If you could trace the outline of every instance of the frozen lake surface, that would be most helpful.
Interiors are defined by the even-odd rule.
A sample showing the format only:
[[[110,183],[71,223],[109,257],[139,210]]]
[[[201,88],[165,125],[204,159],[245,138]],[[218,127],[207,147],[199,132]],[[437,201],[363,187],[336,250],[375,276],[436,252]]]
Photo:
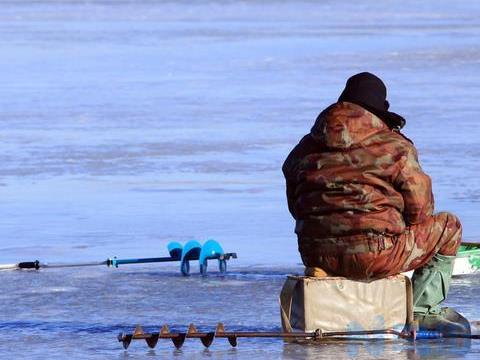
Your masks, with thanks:
[[[218,339],[208,352],[191,340],[181,352],[166,343],[149,352],[144,344],[135,344],[125,353],[115,338],[120,330],[130,331],[138,322],[152,330],[167,322],[178,330],[192,322],[207,329],[222,321],[231,329],[280,329],[277,296],[286,274],[302,271],[291,219],[286,206],[281,165],[288,152],[309,129],[318,113],[337,99],[347,78],[358,71],[373,71],[386,81],[393,110],[407,117],[406,135],[416,142],[423,167],[433,178],[437,210],[451,210],[463,220],[465,240],[480,240],[479,126],[480,102],[480,4],[473,1],[272,1],[18,1],[0,2],[0,263],[35,260],[68,262],[105,259],[111,257],[165,256],[168,241],[218,239],[227,251],[236,251],[240,258],[231,262],[229,275],[182,278],[174,266],[132,266],[119,269],[80,269],[0,273],[3,286],[0,296],[0,358],[37,359],[174,358],[340,358],[479,358],[480,343],[446,344],[442,342],[416,346],[400,342],[364,345],[302,346],[262,340],[243,340],[235,351]],[[474,302],[480,291],[480,276],[454,280],[449,303],[473,319],[480,319],[480,307]]]

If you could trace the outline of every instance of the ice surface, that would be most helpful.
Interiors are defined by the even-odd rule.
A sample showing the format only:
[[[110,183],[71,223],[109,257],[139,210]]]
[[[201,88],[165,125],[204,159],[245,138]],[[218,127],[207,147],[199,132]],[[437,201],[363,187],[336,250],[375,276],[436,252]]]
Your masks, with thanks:
[[[166,322],[179,327],[193,321],[208,328],[220,320],[235,328],[279,328],[277,296],[285,274],[301,271],[292,222],[286,207],[280,167],[289,150],[311,126],[318,112],[336,99],[349,75],[368,69],[386,79],[392,109],[408,118],[405,133],[416,142],[423,167],[433,178],[437,209],[454,211],[462,219],[466,240],[478,240],[480,233],[478,209],[480,200],[479,159],[480,4],[473,1],[143,1],[29,1],[1,1],[0,13],[0,263],[35,260],[52,261],[103,260],[109,257],[165,256],[167,242],[214,238],[221,242],[225,250],[239,253],[227,277],[181,279],[176,267],[156,265],[115,269],[48,270],[39,272],[3,272],[0,299],[0,358],[148,358],[152,357],[277,358],[391,358],[478,358],[479,344],[456,346],[441,343],[415,349],[407,343],[373,345],[367,349],[353,345],[304,347],[273,341],[242,341],[237,351],[217,342],[208,353],[191,341],[180,353],[161,343],[153,353],[138,343],[125,353],[115,341],[115,334],[141,323],[152,329]],[[474,320],[480,318],[480,310],[475,302],[480,286],[480,277],[455,281],[449,302]]]

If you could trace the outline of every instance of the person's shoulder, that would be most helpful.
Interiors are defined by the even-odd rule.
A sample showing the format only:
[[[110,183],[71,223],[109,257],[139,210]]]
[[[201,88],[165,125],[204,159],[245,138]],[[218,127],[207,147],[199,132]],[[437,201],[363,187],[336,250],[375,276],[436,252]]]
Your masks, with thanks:
[[[314,138],[312,137],[311,133],[309,133],[302,137],[302,138],[299,142],[296,147],[311,147],[315,146],[316,142]]]
[[[296,146],[291,150],[287,158],[287,159],[295,157],[293,158],[303,157],[314,149],[316,145],[316,141],[313,138],[311,134],[305,134],[307,135],[303,136]]]
[[[397,145],[398,150],[403,153],[407,156],[412,156],[417,157],[417,150],[412,140],[399,131],[391,131],[392,134],[394,138]]]
[[[319,151],[319,145],[312,136],[311,134],[305,134],[299,142],[291,151],[284,162],[282,167],[282,171],[286,174],[296,167],[304,158],[312,153]]]
[[[413,141],[399,131],[386,130],[378,134],[380,141],[386,144],[390,144],[398,149],[402,149],[406,151],[414,150],[415,148]]]
[[[367,148],[373,147],[377,149],[378,152],[381,148],[381,153],[385,154],[389,154],[396,161],[401,161],[406,159],[411,155],[416,156],[416,150],[413,142],[404,135],[397,131],[393,131],[389,129],[380,132],[368,139],[364,144]]]
[[[399,137],[402,141],[407,142],[407,146],[415,147],[414,146],[414,142],[409,138],[405,135],[399,131],[391,131],[395,136]]]

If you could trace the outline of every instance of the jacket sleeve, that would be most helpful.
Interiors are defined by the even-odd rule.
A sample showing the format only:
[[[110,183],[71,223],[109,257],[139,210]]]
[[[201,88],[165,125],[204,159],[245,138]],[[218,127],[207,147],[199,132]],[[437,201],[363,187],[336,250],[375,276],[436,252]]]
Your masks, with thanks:
[[[290,153],[284,163],[282,167],[282,171],[284,175],[286,183],[286,193],[288,208],[292,216],[296,219],[295,209],[294,205],[295,201],[295,194],[296,186],[295,171],[298,166],[299,160],[296,155],[295,147]]]
[[[404,158],[403,164],[395,181],[395,186],[402,195],[404,202],[404,219],[407,225],[413,225],[421,223],[429,216],[433,215],[434,201],[432,190],[432,183],[430,177],[424,173],[418,161],[418,157],[417,152],[413,146],[411,146]]]
[[[306,156],[314,151],[316,146],[315,140],[309,134],[304,136],[301,140],[290,153],[284,163],[282,169],[286,182],[286,193],[289,211],[294,218],[297,219],[295,208],[297,181],[297,177],[299,170],[300,163],[304,158]]]
[[[295,190],[295,183],[291,181],[287,180],[286,181],[286,192],[288,207],[289,211],[295,220],[297,218],[296,216],[294,204],[295,200],[294,198]]]

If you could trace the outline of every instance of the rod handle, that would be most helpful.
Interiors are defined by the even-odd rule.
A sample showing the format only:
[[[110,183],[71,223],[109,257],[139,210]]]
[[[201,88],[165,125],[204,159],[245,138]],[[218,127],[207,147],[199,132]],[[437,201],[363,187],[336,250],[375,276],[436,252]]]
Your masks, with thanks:
[[[23,269],[34,269],[38,270],[40,268],[40,264],[38,260],[31,262],[22,262],[18,263],[18,268]]]
[[[416,334],[416,339],[420,340],[423,339],[438,339],[443,337],[443,335],[441,332],[435,331],[417,331]]]

